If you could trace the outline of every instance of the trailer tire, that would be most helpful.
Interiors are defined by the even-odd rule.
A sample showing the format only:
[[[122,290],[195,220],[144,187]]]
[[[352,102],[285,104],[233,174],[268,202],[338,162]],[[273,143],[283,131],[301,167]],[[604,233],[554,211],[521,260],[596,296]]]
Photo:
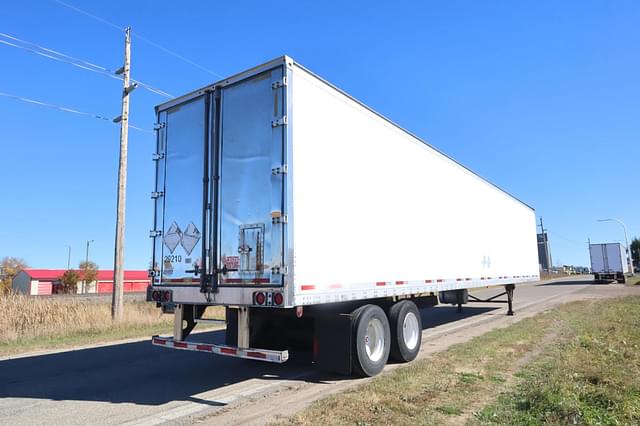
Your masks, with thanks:
[[[356,374],[363,376],[374,376],[381,372],[387,362],[389,356],[391,343],[389,322],[385,313],[379,306],[373,305],[365,305],[352,312],[352,331],[354,346],[353,351],[354,355],[353,362],[353,369]]]
[[[393,304],[389,310],[389,317],[391,328],[391,344],[390,355],[393,360],[400,362],[409,362],[416,358],[419,352],[421,345],[422,326],[420,313],[416,305],[412,301],[404,300]]]

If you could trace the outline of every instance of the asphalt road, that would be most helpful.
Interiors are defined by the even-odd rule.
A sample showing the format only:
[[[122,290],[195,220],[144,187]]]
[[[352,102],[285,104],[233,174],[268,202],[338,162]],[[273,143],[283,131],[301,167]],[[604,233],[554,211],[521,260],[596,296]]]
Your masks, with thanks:
[[[285,364],[279,365],[155,347],[146,340],[142,341],[10,359],[0,361],[0,424],[123,424],[187,423],[199,417],[209,423],[242,422],[242,414],[230,419],[229,412],[248,410],[258,394],[263,401],[283,387],[298,383],[342,383],[336,390],[358,380],[326,377],[312,369],[304,357],[293,358]],[[430,344],[451,339],[452,333],[473,323],[489,322],[505,317],[506,305],[469,304],[460,315],[453,306],[440,306],[423,310],[424,335],[429,337]],[[518,286],[515,295],[516,317],[519,309],[532,314],[555,300],[584,297],[598,293],[615,295],[626,288],[617,285],[595,286],[589,281],[574,280],[560,282]],[[222,342],[222,330],[196,335],[199,341]],[[473,292],[481,297],[495,294],[499,288]],[[256,417],[248,417],[248,423],[256,422]],[[273,407],[279,407],[275,396]],[[216,417],[220,411],[227,417]],[[326,392],[321,390],[314,398]]]

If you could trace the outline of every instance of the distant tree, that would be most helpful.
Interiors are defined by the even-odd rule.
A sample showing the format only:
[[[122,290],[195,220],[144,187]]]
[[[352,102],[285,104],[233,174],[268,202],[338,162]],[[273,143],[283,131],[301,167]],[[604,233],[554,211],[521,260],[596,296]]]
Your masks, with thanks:
[[[15,257],[4,257],[0,262],[0,294],[8,292],[11,290],[12,280],[20,271],[28,267],[27,263],[23,259]]]
[[[63,293],[77,293],[77,284],[80,279],[80,275],[76,271],[72,270],[68,270],[64,272],[61,278],[62,290]]]
[[[98,265],[91,261],[83,261],[79,263],[79,268],[82,276],[83,284],[83,292],[87,292],[87,285],[92,282],[96,281],[98,273]]]
[[[640,266],[640,240],[636,236],[632,241],[630,245],[631,254],[633,261],[634,265],[639,266]]]

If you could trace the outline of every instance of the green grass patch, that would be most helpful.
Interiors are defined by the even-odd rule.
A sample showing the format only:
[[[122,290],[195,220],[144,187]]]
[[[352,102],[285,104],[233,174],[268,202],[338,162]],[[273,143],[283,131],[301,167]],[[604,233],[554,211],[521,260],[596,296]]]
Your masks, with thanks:
[[[423,360],[418,360],[377,377],[349,391],[320,400],[296,415],[280,422],[290,424],[425,424],[503,424],[507,425],[568,424],[640,424],[640,296],[623,299],[580,302],[571,303],[541,315],[526,319],[504,329],[496,330]]]
[[[640,283],[640,274],[637,274],[631,277],[626,277],[626,285],[630,286],[639,285]]]
[[[551,346],[521,372],[522,380],[477,414],[476,424],[586,424],[591,425],[640,424],[640,297],[571,305],[560,310],[562,319],[568,326],[566,337]]]
[[[46,350],[62,349],[93,344],[104,343],[125,339],[149,336],[156,334],[172,333],[172,327],[167,325],[148,325],[146,326],[129,326],[98,330],[84,330],[65,335],[55,335],[47,337],[42,336],[8,341],[0,342],[0,356],[4,356]]]

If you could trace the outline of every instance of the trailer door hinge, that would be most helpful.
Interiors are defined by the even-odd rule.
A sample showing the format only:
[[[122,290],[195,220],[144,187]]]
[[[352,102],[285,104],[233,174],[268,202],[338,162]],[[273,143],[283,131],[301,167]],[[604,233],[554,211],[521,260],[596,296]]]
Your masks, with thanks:
[[[272,82],[272,88],[274,89],[278,89],[278,88],[287,86],[287,78],[288,77],[284,76],[282,78],[276,81]]]
[[[287,275],[287,266],[283,266],[276,265],[271,268],[272,275],[273,274]]]
[[[288,172],[288,168],[286,164],[281,166],[273,168],[272,169],[272,175],[286,174]]]
[[[149,235],[151,239],[162,235],[162,231],[160,230],[151,230]]]
[[[272,127],[274,127],[283,126],[288,124],[287,116],[283,116],[282,118],[278,119],[273,119],[271,122]]]
[[[156,153],[155,155],[154,153],[152,157],[153,161],[157,161],[163,159],[164,159],[165,155],[164,153]]]
[[[272,224],[285,224],[288,222],[287,215],[281,215],[277,216],[272,216]]]
[[[151,197],[152,199],[156,199],[161,197],[165,194],[164,193],[160,191],[156,191],[151,193]]]
[[[162,129],[166,127],[166,123],[162,122],[160,123],[155,123],[154,126],[154,130],[157,130],[155,131]]]

